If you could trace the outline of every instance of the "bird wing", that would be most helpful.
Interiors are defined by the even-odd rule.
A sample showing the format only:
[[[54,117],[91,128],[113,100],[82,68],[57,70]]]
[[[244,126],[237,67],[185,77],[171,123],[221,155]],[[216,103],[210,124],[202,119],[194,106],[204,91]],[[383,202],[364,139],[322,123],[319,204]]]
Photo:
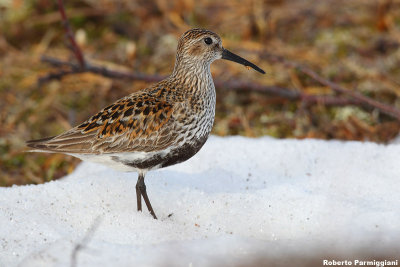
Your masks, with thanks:
[[[43,151],[67,153],[72,154],[95,154],[138,151],[145,152],[157,151],[162,150],[174,143],[178,136],[173,116],[174,106],[180,104],[172,104],[164,98],[147,93],[133,94],[118,101],[102,110],[83,123],[60,135],[44,139],[28,141],[27,145],[33,148],[37,151]]]

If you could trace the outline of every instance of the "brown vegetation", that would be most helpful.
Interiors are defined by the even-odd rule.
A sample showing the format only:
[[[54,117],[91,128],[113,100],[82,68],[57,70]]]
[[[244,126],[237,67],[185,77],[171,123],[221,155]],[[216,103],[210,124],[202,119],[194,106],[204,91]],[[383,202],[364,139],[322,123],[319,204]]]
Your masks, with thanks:
[[[40,183],[60,177],[71,171],[79,161],[65,155],[25,153],[25,140],[55,135],[86,119],[95,112],[122,96],[145,87],[150,82],[170,73],[173,66],[177,37],[191,27],[205,27],[220,34],[226,47],[259,65],[268,73],[262,76],[229,62],[215,62],[212,68],[217,87],[217,115],[213,133],[219,135],[241,134],[247,136],[269,135],[279,138],[310,138],[356,140],[367,140],[385,143],[394,138],[399,131],[400,59],[400,3],[396,1],[332,0],[328,1],[262,0],[229,1],[193,0],[167,1],[163,0],[115,1],[67,1],[66,10],[75,39],[91,66],[103,66],[112,71],[136,76],[132,79],[89,72],[76,71],[81,64],[71,49],[71,38],[66,38],[56,2],[47,0],[27,1],[14,0],[0,3],[0,185]],[[48,80],[49,73],[60,76]],[[54,64],[54,58],[60,61],[61,65]],[[43,55],[47,55],[47,60],[41,61]]]

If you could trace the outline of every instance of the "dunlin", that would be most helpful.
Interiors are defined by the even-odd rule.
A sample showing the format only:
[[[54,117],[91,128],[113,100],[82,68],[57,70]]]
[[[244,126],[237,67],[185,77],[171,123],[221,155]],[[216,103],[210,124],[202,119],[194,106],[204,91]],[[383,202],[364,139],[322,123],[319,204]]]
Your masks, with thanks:
[[[106,107],[83,123],[59,135],[38,140],[27,141],[27,145],[38,152],[51,152],[68,154],[89,161],[104,164],[116,169],[126,171],[133,171],[138,173],[138,180],[136,185],[137,207],[138,211],[142,210],[141,198],[143,198],[149,211],[153,217],[157,219],[146,192],[144,179],[147,171],[165,167],[185,161],[197,153],[207,140],[213,125],[215,113],[216,93],[210,69],[210,64],[217,59],[226,59],[250,67],[264,74],[264,71],[252,63],[234,54],[223,48],[221,38],[212,31],[201,29],[193,29],[184,33],[179,40],[174,69],[171,75],[165,79],[145,89],[133,93]]]

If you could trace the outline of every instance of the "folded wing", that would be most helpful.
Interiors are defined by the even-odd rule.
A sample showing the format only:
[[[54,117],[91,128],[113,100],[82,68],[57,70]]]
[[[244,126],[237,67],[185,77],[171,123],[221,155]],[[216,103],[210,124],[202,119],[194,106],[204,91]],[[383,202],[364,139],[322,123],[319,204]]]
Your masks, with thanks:
[[[58,152],[72,154],[76,153],[83,154],[95,154],[137,151],[147,152],[165,149],[174,142],[177,137],[173,121],[173,104],[159,98],[146,94],[138,95],[132,94],[103,109],[83,123],[60,135],[43,139],[27,141],[27,145],[37,151],[41,151]]]

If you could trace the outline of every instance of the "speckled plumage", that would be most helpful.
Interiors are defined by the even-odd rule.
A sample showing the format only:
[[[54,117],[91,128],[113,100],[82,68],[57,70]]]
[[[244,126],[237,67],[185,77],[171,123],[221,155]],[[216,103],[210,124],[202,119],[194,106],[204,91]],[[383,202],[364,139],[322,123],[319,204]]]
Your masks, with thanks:
[[[220,37],[211,31],[199,29],[192,29],[183,34],[179,40],[174,71],[169,77],[145,89],[131,94],[106,107],[83,123],[57,136],[38,140],[28,141],[27,145],[40,152],[58,152],[72,155],[85,160],[102,163],[121,170],[138,172],[144,188],[144,175],[149,170],[169,166],[187,160],[199,151],[207,139],[212,128],[215,112],[216,94],[210,70],[210,65],[215,59],[223,58],[234,61],[244,65],[251,66],[260,72],[264,72],[256,66],[233,54],[223,48]],[[156,217],[147,198],[147,194],[140,191],[137,184],[137,193],[143,195],[150,212]],[[141,210],[140,196],[138,198],[138,210]]]

